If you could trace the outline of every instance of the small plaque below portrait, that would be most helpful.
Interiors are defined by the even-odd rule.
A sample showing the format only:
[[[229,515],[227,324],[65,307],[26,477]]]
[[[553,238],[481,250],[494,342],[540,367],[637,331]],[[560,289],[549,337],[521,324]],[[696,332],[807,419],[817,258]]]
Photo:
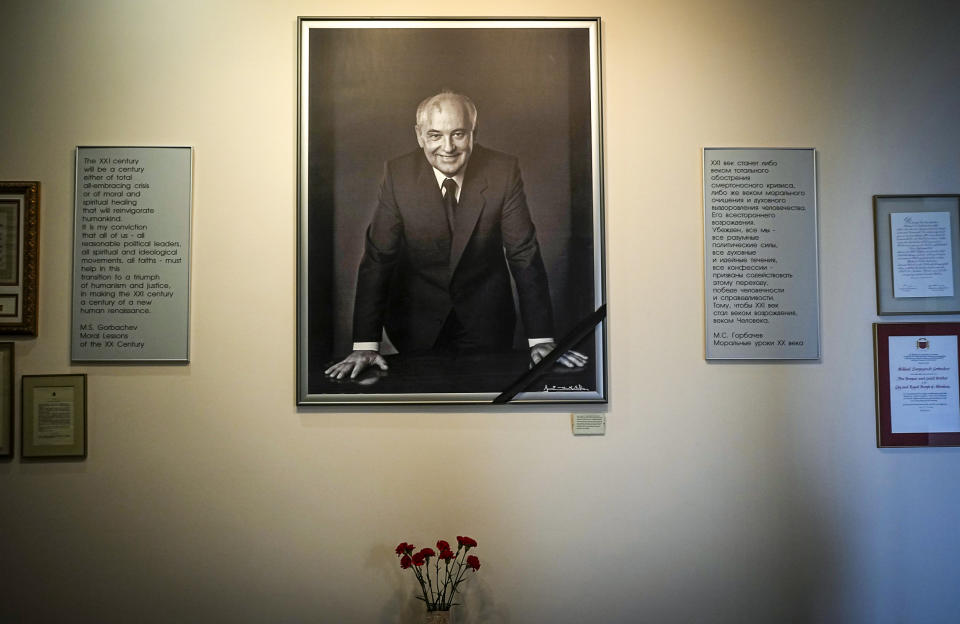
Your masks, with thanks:
[[[606,414],[571,414],[573,434],[577,436],[588,435],[605,435],[606,419]]]

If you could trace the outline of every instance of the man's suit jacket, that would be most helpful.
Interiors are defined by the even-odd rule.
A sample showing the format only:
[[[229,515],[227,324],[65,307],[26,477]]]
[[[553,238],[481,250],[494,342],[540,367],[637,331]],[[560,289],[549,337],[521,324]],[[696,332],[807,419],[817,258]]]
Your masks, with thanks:
[[[473,344],[485,349],[511,349],[516,316],[509,274],[516,282],[522,321],[527,337],[552,337],[552,313],[547,278],[533,225],[526,202],[517,158],[475,144],[468,162],[451,235],[439,186],[423,151],[419,149],[386,163],[377,206],[366,235],[365,250],[359,269],[354,315],[354,341],[378,342],[383,327],[400,353],[430,349],[452,310]]]

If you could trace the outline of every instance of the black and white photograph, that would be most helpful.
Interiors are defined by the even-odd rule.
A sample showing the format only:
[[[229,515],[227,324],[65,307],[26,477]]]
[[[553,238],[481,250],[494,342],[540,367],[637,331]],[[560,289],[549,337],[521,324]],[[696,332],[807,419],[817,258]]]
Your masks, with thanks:
[[[599,20],[593,19],[300,19],[298,301],[298,404],[489,403],[523,379],[513,402],[606,402],[605,322],[595,313],[604,303]]]

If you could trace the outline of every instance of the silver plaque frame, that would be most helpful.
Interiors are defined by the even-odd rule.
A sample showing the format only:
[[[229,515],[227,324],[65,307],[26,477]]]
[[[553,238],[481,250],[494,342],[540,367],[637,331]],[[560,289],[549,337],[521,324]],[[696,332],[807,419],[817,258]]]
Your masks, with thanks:
[[[191,248],[193,186],[193,148],[189,146],[77,146],[76,151],[76,176],[74,230],[71,360],[79,362],[189,362],[190,342]],[[87,206],[86,202],[98,188],[84,188],[86,159],[92,159],[105,168],[102,184],[117,186],[122,182],[115,177],[123,169],[136,166],[126,160],[137,160],[148,168],[149,200],[136,208],[104,206]],[[118,263],[105,267],[96,263],[85,263],[89,249],[83,243],[94,224],[85,222],[102,214],[108,221],[103,224],[107,229],[93,231],[106,233],[105,241],[134,241],[141,232],[153,236],[146,247],[144,260],[155,259],[156,263],[139,265],[140,255],[133,256],[136,261],[128,265],[126,255],[110,259]],[[150,313],[132,315],[133,306],[114,306],[119,312],[98,308],[83,299],[81,284],[88,266],[104,271],[120,284],[131,284],[130,294],[141,292],[139,307],[149,307]],[[155,284],[167,284],[172,292],[169,303],[162,297],[154,297],[144,288],[133,291],[132,286],[146,282],[136,279],[139,274],[158,274],[164,272]],[[122,191],[125,195],[136,190],[136,183],[109,189],[113,192]],[[167,264],[165,255],[175,248],[177,252],[169,257],[177,262],[174,267]],[[91,211],[95,209],[111,208],[109,214]],[[120,294],[98,289],[105,294]]]
[[[705,359],[710,360],[815,360],[820,358],[821,341],[820,336],[817,163],[816,148],[709,147],[702,151],[702,182],[704,273],[704,316]],[[767,178],[785,156],[789,170],[776,170],[783,176]],[[786,310],[772,293],[790,291]],[[729,308],[729,316],[717,317],[718,306]],[[753,317],[731,315],[742,313],[741,307],[752,311]],[[784,198],[772,198],[779,192]],[[723,258],[732,263],[724,265]]]

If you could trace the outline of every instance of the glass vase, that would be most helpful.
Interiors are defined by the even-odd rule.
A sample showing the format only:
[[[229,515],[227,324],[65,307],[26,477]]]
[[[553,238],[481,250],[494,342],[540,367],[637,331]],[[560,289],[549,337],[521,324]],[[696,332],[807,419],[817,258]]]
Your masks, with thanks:
[[[448,610],[441,610],[439,611],[427,611],[425,615],[424,624],[451,624],[450,611]]]

